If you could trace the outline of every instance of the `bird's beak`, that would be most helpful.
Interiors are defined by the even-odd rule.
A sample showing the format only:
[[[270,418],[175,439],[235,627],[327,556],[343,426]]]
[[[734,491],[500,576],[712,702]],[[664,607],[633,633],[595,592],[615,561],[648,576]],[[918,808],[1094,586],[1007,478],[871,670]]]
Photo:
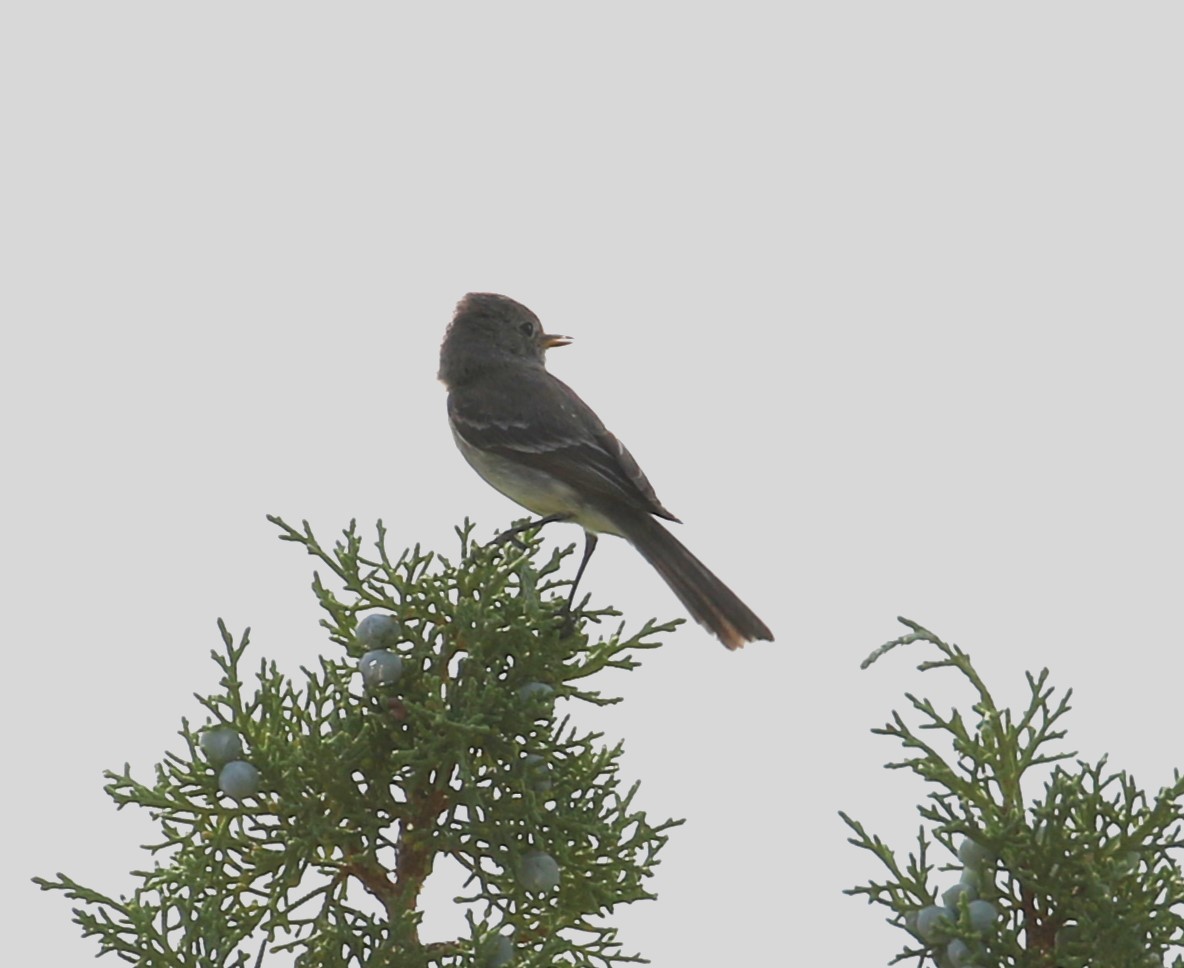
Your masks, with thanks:
[[[542,334],[539,339],[544,349],[569,345],[572,341],[571,337],[549,334]]]

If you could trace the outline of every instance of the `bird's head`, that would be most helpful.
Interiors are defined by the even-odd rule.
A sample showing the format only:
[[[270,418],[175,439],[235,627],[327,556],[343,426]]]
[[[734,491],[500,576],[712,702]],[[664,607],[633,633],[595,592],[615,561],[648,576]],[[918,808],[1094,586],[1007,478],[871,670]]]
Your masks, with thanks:
[[[459,302],[453,319],[446,332],[441,349],[439,377],[446,385],[452,386],[484,368],[515,362],[524,362],[543,366],[545,351],[552,347],[567,345],[571,338],[545,333],[536,314],[520,303],[503,295],[492,293],[469,293]]]

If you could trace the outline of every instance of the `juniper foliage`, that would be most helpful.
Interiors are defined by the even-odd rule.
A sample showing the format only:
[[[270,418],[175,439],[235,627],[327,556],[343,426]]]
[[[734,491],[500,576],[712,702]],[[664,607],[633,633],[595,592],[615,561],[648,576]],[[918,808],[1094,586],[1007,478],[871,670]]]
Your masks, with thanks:
[[[425,968],[578,965],[606,968],[644,959],[623,949],[609,917],[616,906],[654,897],[646,886],[674,820],[652,821],[637,802],[638,786],[620,778],[621,745],[579,728],[561,709],[617,702],[599,690],[598,672],[629,669],[677,623],[648,623],[635,633],[589,637],[588,630],[616,617],[612,610],[562,612],[558,569],[569,548],[536,565],[540,550],[536,532],[513,544],[478,546],[468,523],[457,531],[461,554],[456,561],[415,548],[390,558],[382,522],[370,551],[352,522],[332,548],[323,548],[306,522],[299,529],[272,517],[282,539],[302,546],[319,562],[313,585],[332,647],[316,666],[290,678],[265,658],[247,675],[249,630],[236,639],[220,621],[221,646],[211,654],[222,676],[215,692],[198,697],[209,721],[197,727],[183,720],[181,752],[167,753],[148,782],[128,770],[106,773],[106,791],[118,806],[146,808],[160,827],[151,868],[134,872],[138,884],[130,896],[114,897],[62,875],[35,882],[76,902],[73,919],[100,949],[146,968],[280,964]],[[420,936],[425,881],[445,858],[468,875],[461,905],[467,928],[452,939],[429,940]],[[259,791],[236,800],[219,791],[218,764],[201,751],[201,735],[214,727],[235,729],[260,777]],[[359,620],[374,613],[393,616],[389,646],[401,661],[401,674],[390,684],[364,685],[357,660],[375,646],[357,637]]]
[[[1065,747],[1065,719],[1070,710],[1071,690],[1059,695],[1050,684],[1048,670],[1026,675],[1029,699],[1022,711],[999,706],[964,651],[903,617],[911,632],[883,645],[864,662],[865,668],[894,648],[921,642],[940,655],[917,666],[924,673],[950,668],[970,684],[972,696],[969,712],[942,712],[931,700],[906,693],[911,715],[894,712],[888,724],[872,732],[898,741],[906,754],[887,768],[912,771],[931,787],[918,810],[922,819],[915,848],[903,861],[891,847],[846,813],[839,814],[852,832],[850,843],[873,854],[888,874],[847,891],[890,910],[889,922],[904,930],[909,940],[891,963],[911,960],[944,968],[1141,968],[1184,967],[1184,874],[1180,867],[1184,782],[1177,770],[1170,785],[1153,794],[1144,793],[1127,773],[1110,769],[1105,756],[1089,762]],[[971,905],[977,900],[978,913],[996,912],[990,927],[976,926]],[[920,912],[949,904],[945,919],[931,912],[919,925]]]

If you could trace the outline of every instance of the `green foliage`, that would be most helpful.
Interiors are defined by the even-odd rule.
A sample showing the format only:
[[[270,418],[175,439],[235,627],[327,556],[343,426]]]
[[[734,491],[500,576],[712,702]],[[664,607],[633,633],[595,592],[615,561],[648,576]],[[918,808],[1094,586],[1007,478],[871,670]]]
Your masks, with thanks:
[[[161,839],[148,847],[157,859],[130,897],[113,898],[60,875],[36,883],[79,902],[74,920],[107,951],[142,966],[247,966],[279,952],[281,963],[314,966],[614,965],[643,959],[624,953],[605,917],[616,905],[653,897],[644,886],[674,820],[653,824],[634,803],[637,786],[623,788],[617,772],[621,745],[607,747],[555,714],[559,702],[614,703],[587,684],[594,672],[635,667],[631,652],[657,646],[652,637],[674,626],[649,623],[636,634],[590,640],[584,629],[615,612],[578,612],[571,630],[552,590],[565,583],[554,577],[566,550],[536,569],[537,535],[513,545],[477,547],[463,527],[459,564],[416,548],[391,561],[381,523],[373,557],[365,555],[354,523],[330,552],[321,547],[306,523],[300,531],[273,517],[283,539],[302,545],[330,571],[342,590],[334,593],[316,575],[313,586],[338,653],[291,681],[271,662],[261,661],[250,688],[242,676],[248,633],[236,641],[221,623],[222,649],[212,654],[222,674],[218,692],[199,698],[211,720],[202,730],[183,723],[184,752],[166,754],[151,784],[110,771],[106,790],[118,806],[145,806],[160,826]],[[449,858],[466,870],[466,936],[430,944],[419,939],[421,889],[439,858]],[[236,729],[263,782],[258,796],[236,802],[219,793],[216,767],[200,749],[204,728]],[[397,683],[364,687],[356,661],[372,647],[353,634],[361,617],[378,613],[395,615],[402,641],[393,646],[403,663]],[[543,853],[560,868],[558,888],[529,890],[519,882],[523,860]]]
[[[930,700],[905,695],[920,723],[913,727],[899,712],[877,733],[899,741],[907,755],[887,767],[911,770],[933,787],[918,810],[923,820],[916,851],[902,864],[890,847],[845,813],[840,815],[854,833],[849,842],[876,855],[890,876],[847,891],[891,910],[890,922],[908,932],[912,941],[891,962],[931,958],[937,966],[1014,966],[1020,968],[1131,968],[1163,965],[1184,942],[1184,882],[1179,861],[1184,782],[1176,772],[1173,784],[1149,798],[1125,772],[1108,772],[1105,757],[1090,764],[1062,747],[1071,692],[1056,699],[1046,671],[1026,677],[1031,700],[1018,715],[997,705],[964,652],[911,621],[900,619],[913,632],[883,645],[864,664],[865,668],[890,649],[917,641],[934,645],[942,658],[919,664],[921,672],[953,668],[969,682],[975,694],[969,717],[955,710],[943,716]],[[959,870],[971,893],[956,902],[957,922],[925,939],[917,929],[918,912],[936,904],[939,891],[956,883]],[[1000,917],[991,930],[977,931],[971,927],[969,905],[976,895],[991,903]],[[965,869],[950,861],[938,867],[930,858],[936,845],[957,859],[960,845]],[[1024,787],[1043,781],[1043,795],[1028,804]],[[935,887],[931,882],[933,872],[946,872]],[[1184,961],[1178,954],[1170,964],[1180,968]],[[965,944],[951,956],[951,944]]]

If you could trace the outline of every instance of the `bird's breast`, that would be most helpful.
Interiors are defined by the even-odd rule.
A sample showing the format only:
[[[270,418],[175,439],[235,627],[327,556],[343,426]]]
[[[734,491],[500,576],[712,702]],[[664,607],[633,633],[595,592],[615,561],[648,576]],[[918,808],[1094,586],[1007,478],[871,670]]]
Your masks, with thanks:
[[[476,447],[468,442],[453,427],[453,435],[458,448],[468,463],[488,483],[504,495],[528,510],[540,516],[560,514],[581,525],[586,531],[621,535],[620,529],[608,518],[582,500],[575,489],[546,471]]]

